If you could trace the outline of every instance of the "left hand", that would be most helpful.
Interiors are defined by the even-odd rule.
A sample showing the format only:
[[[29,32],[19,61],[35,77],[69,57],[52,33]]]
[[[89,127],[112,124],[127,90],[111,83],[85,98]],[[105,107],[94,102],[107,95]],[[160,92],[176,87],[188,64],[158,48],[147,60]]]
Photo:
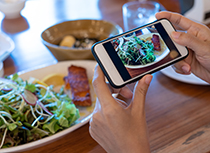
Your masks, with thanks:
[[[106,151],[110,153],[114,153],[118,152],[123,153],[131,152],[133,153],[146,152],[150,152],[148,138],[144,107],[145,103],[145,97],[150,83],[152,79],[152,75],[148,75],[144,76],[141,80],[136,83],[134,90],[134,94],[132,98],[130,105],[118,99],[113,97],[109,87],[105,82],[105,78],[101,69],[97,66],[95,70],[93,82],[94,89],[97,96],[96,106],[93,112],[93,115],[90,121],[90,126],[89,128],[90,134]],[[128,98],[133,95],[129,91],[122,88],[121,90],[121,94]]]

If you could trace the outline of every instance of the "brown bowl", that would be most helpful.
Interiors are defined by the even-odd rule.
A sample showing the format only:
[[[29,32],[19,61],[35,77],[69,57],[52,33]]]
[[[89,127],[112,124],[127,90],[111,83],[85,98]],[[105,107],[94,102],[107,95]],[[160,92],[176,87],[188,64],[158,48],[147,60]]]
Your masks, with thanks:
[[[123,32],[122,28],[120,26],[110,22],[102,20],[73,20],[71,21],[66,21],[52,26],[48,28],[44,31],[42,32],[41,36],[43,44],[48,48],[58,61],[66,60],[93,59],[94,59],[90,48],[75,48],[63,47],[58,45],[61,41],[66,35],[72,35],[78,38],[97,38],[98,40],[102,40],[115,35],[119,34]]]

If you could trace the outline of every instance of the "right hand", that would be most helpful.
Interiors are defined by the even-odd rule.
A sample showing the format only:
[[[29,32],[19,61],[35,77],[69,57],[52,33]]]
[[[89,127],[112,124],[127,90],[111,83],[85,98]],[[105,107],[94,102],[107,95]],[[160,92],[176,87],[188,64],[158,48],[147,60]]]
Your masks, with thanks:
[[[174,65],[176,72],[183,74],[190,74],[191,72],[200,78],[210,83],[210,29],[206,26],[193,21],[177,13],[168,12],[164,11],[165,12],[160,12],[156,14],[156,18],[158,19],[165,18],[172,22],[175,26],[180,28],[187,32],[173,32],[172,35],[172,39],[177,43],[183,46],[187,46],[189,49],[189,56],[183,60],[179,62]]]

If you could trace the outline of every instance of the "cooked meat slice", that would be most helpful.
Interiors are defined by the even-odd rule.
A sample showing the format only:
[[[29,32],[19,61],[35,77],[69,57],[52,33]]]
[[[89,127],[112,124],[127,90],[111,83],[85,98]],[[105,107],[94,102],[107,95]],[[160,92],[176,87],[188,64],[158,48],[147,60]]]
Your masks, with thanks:
[[[64,77],[65,83],[65,85],[66,89],[70,89],[71,91],[72,100],[75,105],[80,106],[91,106],[92,104],[91,98],[90,91],[89,83],[86,71],[86,69],[84,68],[72,65],[68,69],[68,76]]]
[[[161,51],[160,41],[159,36],[154,34],[151,40],[152,40],[153,46],[154,46],[154,50],[159,51]]]

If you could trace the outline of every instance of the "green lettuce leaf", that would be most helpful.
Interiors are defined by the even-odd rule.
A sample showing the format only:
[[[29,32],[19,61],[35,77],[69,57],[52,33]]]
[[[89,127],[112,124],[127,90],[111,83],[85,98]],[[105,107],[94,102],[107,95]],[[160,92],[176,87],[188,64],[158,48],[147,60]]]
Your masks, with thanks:
[[[11,124],[7,124],[8,129],[11,131],[12,131],[18,126],[14,123],[9,123]]]
[[[53,118],[50,122],[44,124],[42,128],[44,128],[42,129],[50,132],[54,134],[55,133],[60,129],[60,125],[59,127],[57,119]]]

